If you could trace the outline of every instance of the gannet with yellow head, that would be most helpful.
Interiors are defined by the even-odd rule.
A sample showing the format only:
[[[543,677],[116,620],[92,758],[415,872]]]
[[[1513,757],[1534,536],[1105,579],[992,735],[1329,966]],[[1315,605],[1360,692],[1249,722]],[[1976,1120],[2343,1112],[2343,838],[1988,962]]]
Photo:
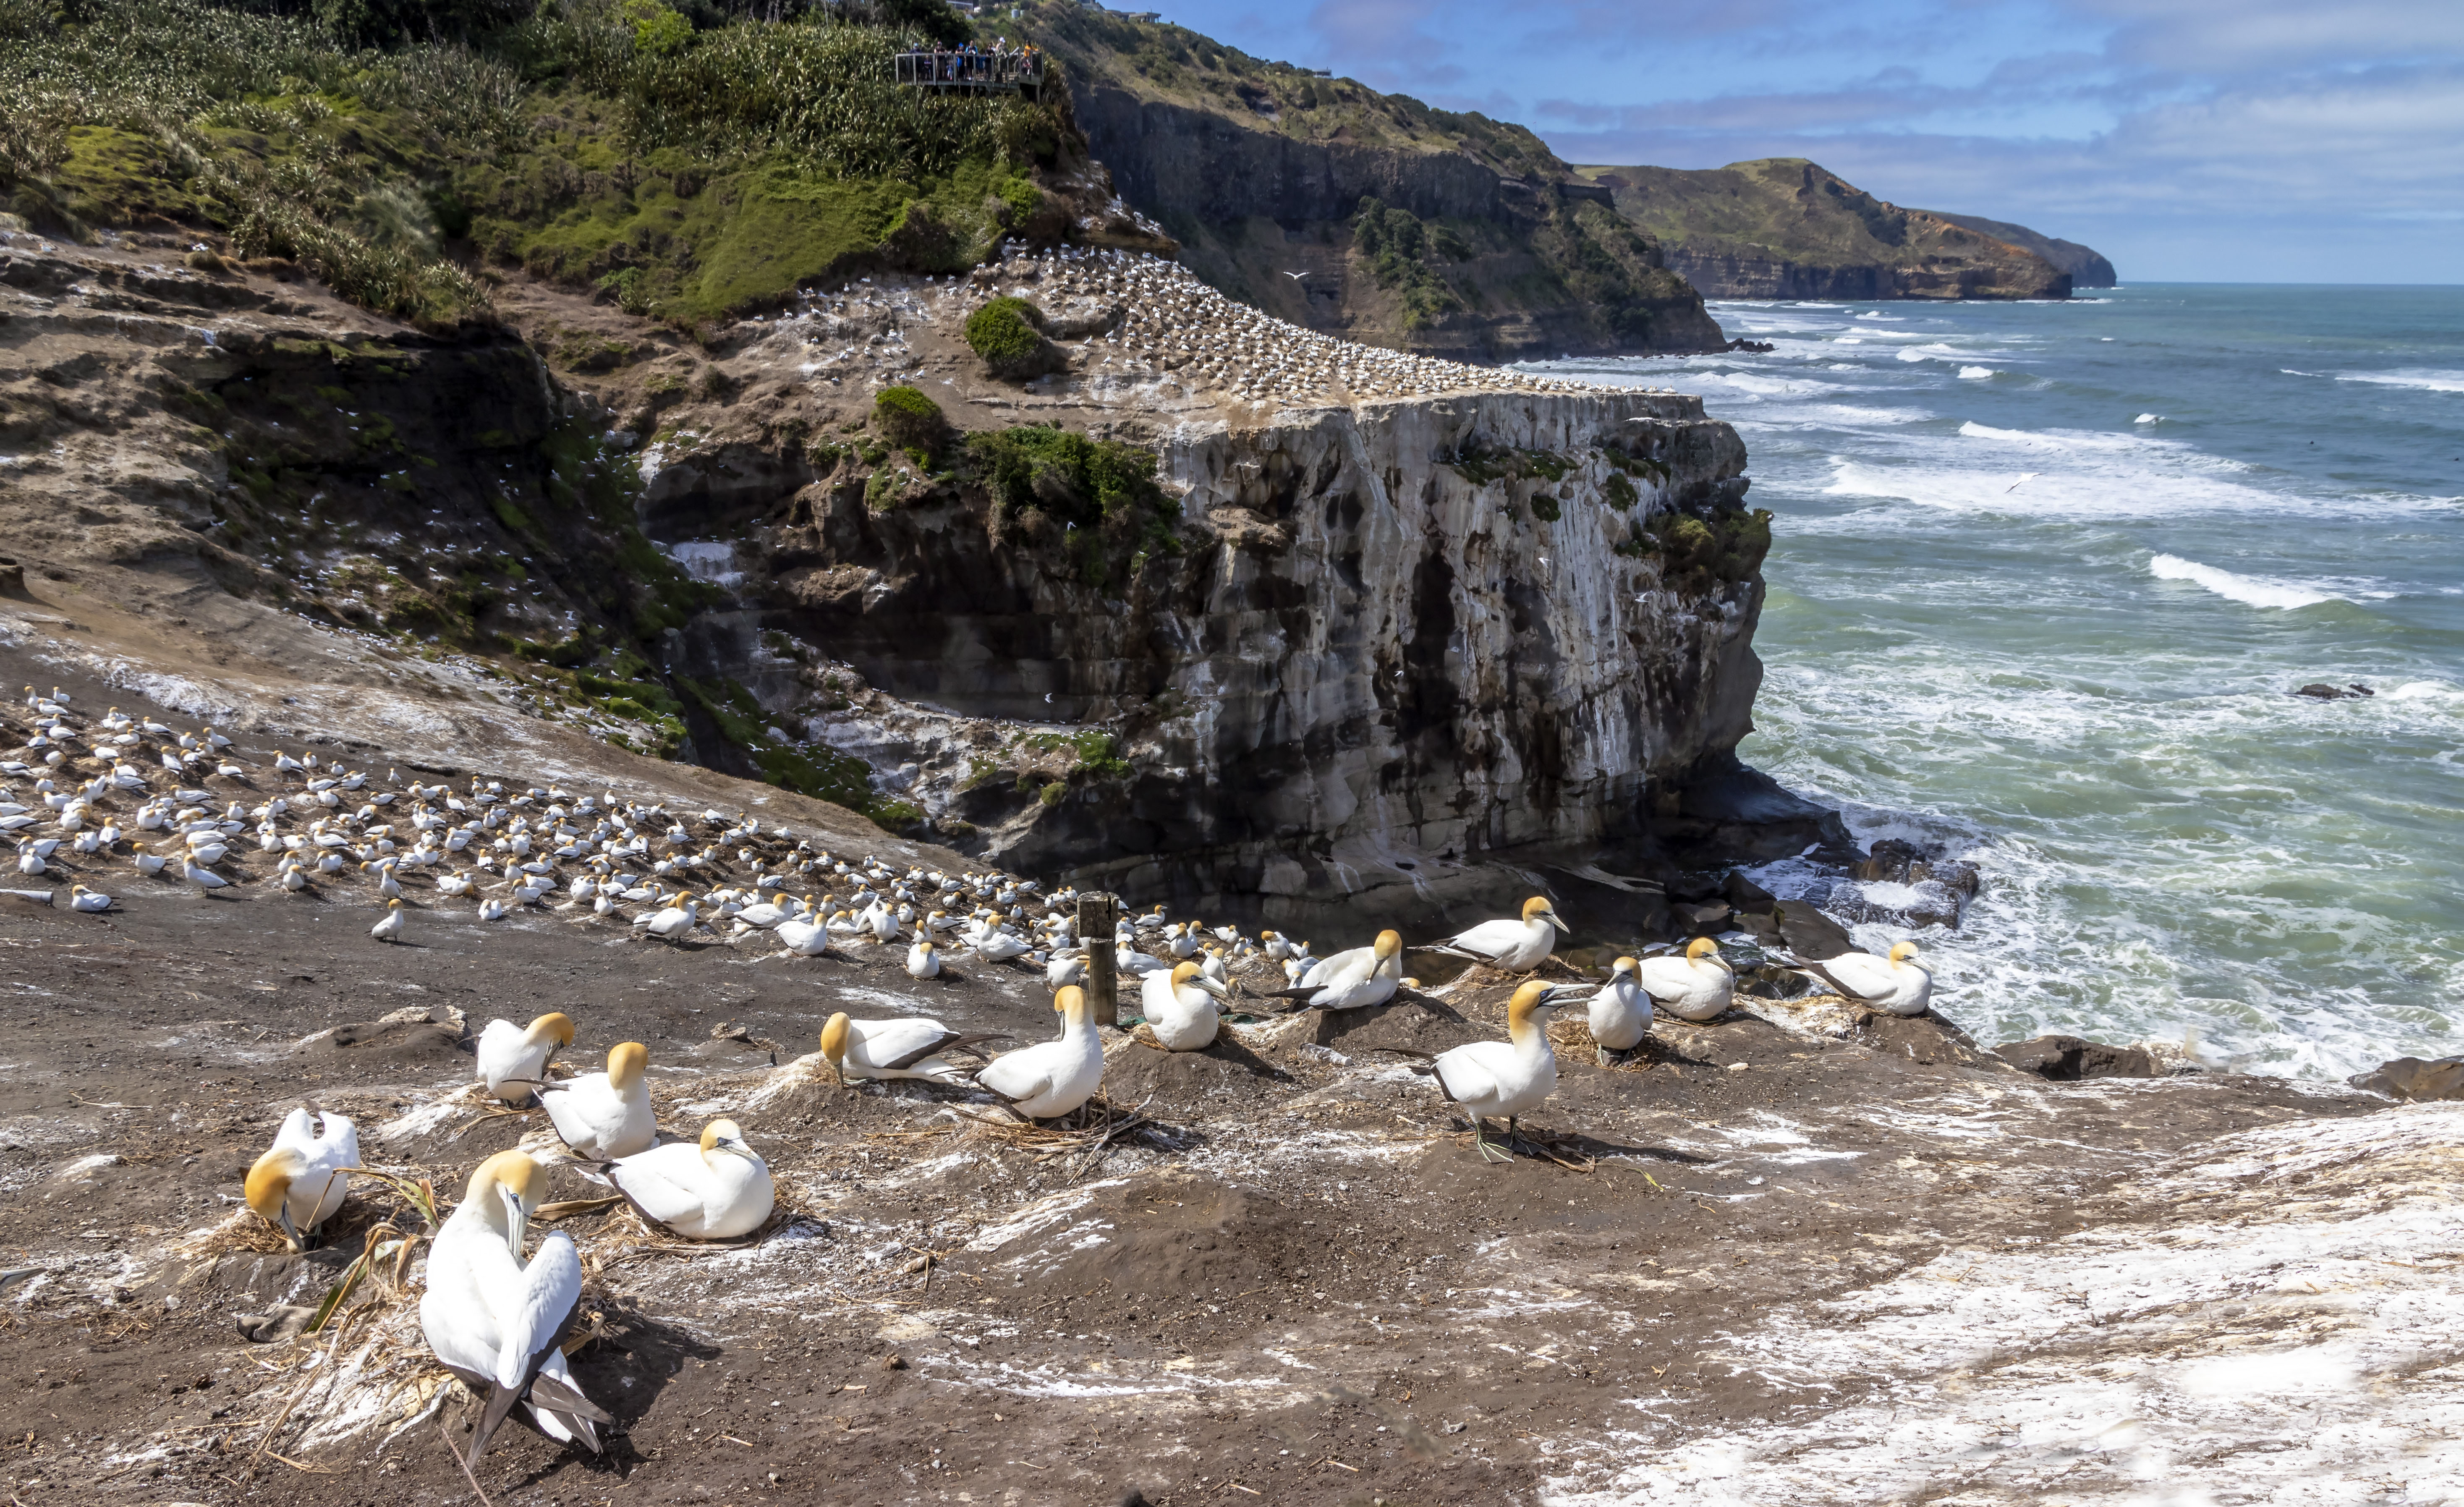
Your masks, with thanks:
[[[1734,976],[1712,938],[1698,938],[1689,942],[1683,957],[1655,957],[1636,964],[1636,980],[1656,1005],[1683,1019],[1699,1022],[1713,1020],[1729,1008],[1732,999]]]
[[[1184,960],[1168,972],[1148,973],[1141,982],[1141,1010],[1157,1042],[1170,1052],[1201,1051],[1217,1038],[1221,1016],[1218,1002],[1230,997],[1226,985],[1207,976],[1201,964]]]
[[[1629,956],[1617,959],[1609,981],[1590,998],[1587,1022],[1595,1045],[1595,1061],[1604,1067],[1622,1060],[1642,1042],[1653,1019],[1652,995],[1639,983],[1639,961]]]
[[[489,1095],[515,1106],[528,1106],[536,1101],[539,1090],[547,1082],[546,1072],[558,1050],[572,1045],[575,1033],[573,1021],[561,1011],[539,1015],[524,1029],[503,1019],[492,1020],[477,1038],[474,1053],[478,1079]]]
[[[356,1127],[348,1118],[303,1107],[292,1109],[278,1129],[273,1146],[253,1163],[245,1181],[245,1199],[252,1209],[282,1230],[291,1251],[304,1251],[319,1227],[340,1210],[347,1195],[347,1170],[362,1165]]]
[[[639,1042],[625,1042],[608,1051],[606,1070],[539,1089],[539,1097],[562,1141],[580,1156],[594,1161],[612,1160],[649,1148],[658,1133],[646,1081],[647,1048]]]
[[[1517,1119],[1548,1098],[1557,1080],[1556,1063],[1546,1030],[1551,1012],[1571,999],[1580,986],[1553,986],[1531,980],[1518,988],[1508,1005],[1509,1042],[1472,1042],[1434,1056],[1424,1071],[1434,1075],[1445,1097],[1471,1115],[1476,1145],[1485,1160],[1497,1154],[1485,1134],[1485,1119],[1501,1117],[1507,1119],[1509,1146],[1518,1131]]]
[[[1920,950],[1913,941],[1903,941],[1891,947],[1886,958],[1863,952],[1851,952],[1802,965],[1802,971],[1838,990],[1841,994],[1874,1008],[1903,1016],[1920,1016],[1928,1010],[1932,982],[1930,972],[1919,962]]]
[[[431,1243],[420,1313],[425,1338],[438,1360],[487,1401],[466,1460],[474,1462],[516,1404],[527,1406],[544,1434],[600,1452],[595,1425],[611,1419],[579,1390],[560,1346],[579,1309],[583,1277],[573,1240],[561,1230],[547,1236],[527,1262],[521,1255],[529,1221],[546,1186],[545,1168],[518,1150],[489,1157],[473,1172],[463,1199]]]
[[[1541,965],[1553,952],[1556,933],[1570,931],[1546,897],[1533,897],[1523,904],[1520,920],[1493,920],[1474,926],[1427,949],[1471,960],[1504,971],[1528,972]]]
[[[969,1034],[952,1031],[936,1020],[918,1016],[859,1022],[842,1011],[834,1014],[820,1032],[820,1054],[843,1087],[850,1077],[861,1079],[917,1078],[955,1083],[967,1081],[968,1071],[949,1062],[940,1054],[955,1051],[973,1051],[979,1044],[1001,1038],[989,1033]]]
[[[1066,1115],[1083,1105],[1101,1086],[1104,1065],[1103,1045],[1083,989],[1071,985],[1057,991],[1053,1007],[1064,1016],[1065,1028],[1061,1038],[1014,1051],[997,1058],[977,1073],[974,1080],[1025,1119],[1051,1119]]]
[[[1308,964],[1292,986],[1277,992],[1278,997],[1300,1001],[1290,1008],[1353,1009],[1386,1004],[1394,996],[1401,979],[1402,942],[1399,933],[1390,929],[1381,932],[1371,946],[1350,949]]]
[[[764,1160],[750,1148],[735,1120],[718,1118],[707,1123],[697,1144],[671,1143],[615,1160],[602,1169],[607,1179],[646,1219],[686,1239],[712,1240],[729,1239],[757,1230],[769,1217],[776,1203],[772,1177]]]

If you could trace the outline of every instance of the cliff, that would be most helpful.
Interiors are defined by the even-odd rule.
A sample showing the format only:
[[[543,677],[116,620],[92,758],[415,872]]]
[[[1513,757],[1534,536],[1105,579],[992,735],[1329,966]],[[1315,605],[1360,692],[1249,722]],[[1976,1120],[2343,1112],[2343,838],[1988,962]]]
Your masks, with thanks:
[[[1295,323],[1378,344],[1486,362],[1573,353],[1696,351],[1720,347],[1725,338],[1649,236],[1623,221],[1527,129],[1250,57],[1188,30],[1055,0],[1024,7],[1022,29],[1066,64],[1077,124],[1127,201],[1172,232],[1188,265],[1223,291]]]
[[[2029,251],[2072,276],[2074,288],[2109,288],[2117,285],[2118,276],[2110,260],[2091,248],[2073,241],[2048,236],[2023,226],[1976,215],[1924,211],[1945,221]]]
[[[1767,159],[1698,172],[1647,166],[1581,168],[1584,180],[1612,190],[1618,213],[1661,242],[1667,262],[1707,297],[1802,299],[2057,299],[2069,296],[2072,276],[2036,254],[1937,215],[1887,204],[1803,159]]]

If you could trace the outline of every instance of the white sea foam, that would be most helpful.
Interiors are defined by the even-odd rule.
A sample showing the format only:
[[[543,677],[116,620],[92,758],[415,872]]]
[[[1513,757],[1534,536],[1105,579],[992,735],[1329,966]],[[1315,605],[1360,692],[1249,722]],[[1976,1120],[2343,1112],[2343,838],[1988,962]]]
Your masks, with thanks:
[[[1983,380],[1992,378],[1996,373],[1993,368],[1980,366],[1967,366],[1961,367],[1957,375],[1961,380]]]
[[[2464,393],[2464,371],[2409,369],[2382,372],[2340,372],[2335,380],[2342,382],[2371,384],[2436,392]]]
[[[2254,608],[2272,609],[2295,609],[2340,599],[2335,594],[2302,584],[2245,575],[2168,554],[2157,554],[2149,561],[2149,572],[2160,580],[2190,582],[2227,599]]]

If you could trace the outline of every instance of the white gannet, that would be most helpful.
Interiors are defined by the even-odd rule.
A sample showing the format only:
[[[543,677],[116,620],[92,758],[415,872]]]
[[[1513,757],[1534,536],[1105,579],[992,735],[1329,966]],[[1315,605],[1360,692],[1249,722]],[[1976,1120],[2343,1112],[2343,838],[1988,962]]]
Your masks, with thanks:
[[[1476,1145],[1485,1161],[1495,1150],[1485,1137],[1485,1119],[1502,1117],[1508,1120],[1509,1146],[1520,1116],[1543,1102],[1556,1085],[1557,1068],[1546,1029],[1550,1012],[1570,998],[1576,988],[1529,981],[1519,987],[1508,1006],[1509,1042],[1476,1041],[1439,1054],[1414,1070],[1435,1075],[1445,1097],[1472,1116]],[[1375,1049],[1419,1058],[1425,1055],[1403,1049]]]
[[[1066,1021],[1063,1037],[1001,1054],[977,1073],[974,1081],[1003,1101],[1023,1119],[1052,1119],[1067,1114],[1084,1104],[1100,1087],[1104,1066],[1103,1046],[1083,989],[1068,986],[1058,992],[1053,1005]]]
[[[1393,997],[1401,980],[1401,940],[1397,931],[1382,930],[1372,946],[1346,950],[1308,964],[1293,986],[1277,992],[1277,997],[1299,1000],[1291,1008],[1351,1009],[1381,1005]]]
[[[1658,1007],[1688,1021],[1710,1021],[1725,1012],[1731,1005],[1734,976],[1712,939],[1699,938],[1689,942],[1683,957],[1659,957],[1639,961],[1619,959],[1620,970],[1632,963],[1637,982]]]
[[[75,884],[72,889],[71,909],[77,912],[99,913],[109,910],[114,902],[112,897],[90,890],[81,884]]]
[[[399,942],[403,939],[406,923],[402,898],[397,898],[388,901],[387,913],[371,926],[370,937],[383,942]]]
[[[1630,956],[1617,959],[1610,980],[1594,994],[1589,1002],[1588,1026],[1595,1044],[1595,1061],[1603,1067],[1623,1059],[1642,1042],[1653,1019],[1653,996],[1638,980],[1639,962]]]
[[[686,1239],[723,1240],[749,1233],[768,1219],[776,1203],[772,1177],[765,1162],[749,1147],[735,1120],[720,1118],[706,1124],[697,1144],[671,1143],[615,1160],[600,1170],[644,1218]]]
[[[638,1042],[625,1042],[610,1049],[605,1072],[580,1076],[563,1083],[541,1085],[538,1095],[562,1141],[582,1157],[599,1161],[610,1160],[647,1149],[656,1140],[656,1123],[646,1082],[647,1048]]]
[[[227,887],[231,883],[230,879],[199,865],[193,856],[183,858],[183,876],[189,881],[209,890],[212,890]]]
[[[1504,971],[1528,972],[1539,966],[1552,954],[1555,932],[1570,930],[1557,916],[1551,901],[1544,897],[1533,897],[1524,904],[1520,921],[1498,920],[1483,922],[1426,949],[1469,959]]]
[[[474,1053],[478,1078],[489,1095],[509,1104],[525,1107],[536,1101],[538,1089],[547,1083],[546,1071],[559,1050],[573,1043],[575,1030],[569,1017],[559,1011],[537,1016],[525,1029],[503,1019],[492,1020],[476,1039]]]
[[[1928,1009],[1932,981],[1929,971],[1919,962],[1919,948],[1913,941],[1903,941],[1892,946],[1886,958],[1860,951],[1845,953],[1820,962],[1799,964],[1800,971],[1837,989],[1843,995],[1873,1008],[1902,1016],[1923,1015]]]
[[[933,979],[940,974],[941,964],[934,943],[928,940],[918,940],[911,947],[905,963],[906,971],[916,979]]]
[[[484,921],[494,921],[502,920],[509,912],[509,907],[500,899],[494,897],[488,897],[482,900],[477,915]]]
[[[969,1071],[947,1061],[940,1053],[955,1051],[977,1053],[977,1044],[998,1038],[991,1034],[968,1034],[951,1031],[939,1021],[920,1016],[859,1022],[839,1011],[826,1023],[820,1035],[820,1053],[843,1087],[850,1076],[862,1079],[916,1078],[949,1082],[965,1082]]]
[[[273,1146],[254,1163],[244,1181],[248,1207],[281,1229],[292,1252],[303,1251],[316,1229],[341,1208],[347,1193],[346,1170],[362,1165],[356,1127],[348,1118],[303,1107],[292,1109],[278,1129]]]
[[[677,896],[671,904],[649,917],[646,923],[649,934],[661,940],[675,941],[688,935],[698,922],[698,902],[689,892]]]
[[[820,956],[826,952],[831,939],[825,923],[798,918],[781,921],[773,931],[786,951],[802,956]]]
[[[529,1220],[546,1185],[545,1168],[517,1150],[491,1156],[473,1172],[464,1198],[432,1241],[420,1314],[425,1339],[439,1361],[487,1401],[467,1457],[474,1461],[516,1403],[527,1405],[544,1434],[599,1452],[595,1425],[610,1418],[580,1392],[560,1346],[579,1309],[583,1277],[573,1241],[561,1230],[548,1235],[528,1262],[521,1255]]]
[[[1086,977],[1087,956],[1083,947],[1066,950],[1056,950],[1047,961],[1045,968],[1047,986],[1055,990],[1074,985],[1083,985]]]
[[[1168,973],[1150,973],[1141,981],[1141,1010],[1155,1037],[1169,1052],[1193,1052],[1204,1049],[1216,1039],[1221,1020],[1217,1001],[1229,998],[1226,986],[1206,976],[1200,964],[1182,961]]]
[[[996,963],[1021,957],[1030,950],[1030,943],[1012,933],[988,921],[967,939],[967,945],[977,958],[988,963]]]

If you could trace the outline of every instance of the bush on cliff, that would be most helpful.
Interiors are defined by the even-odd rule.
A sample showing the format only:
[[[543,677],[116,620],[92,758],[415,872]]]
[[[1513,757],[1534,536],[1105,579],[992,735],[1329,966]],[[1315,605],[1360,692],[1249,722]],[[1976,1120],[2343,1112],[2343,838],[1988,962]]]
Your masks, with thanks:
[[[876,396],[873,416],[874,430],[898,449],[918,451],[928,458],[937,454],[948,436],[949,426],[941,408],[921,390],[910,386],[895,386],[882,389]]]
[[[991,374],[1007,380],[1023,381],[1066,366],[1066,358],[1043,334],[1045,319],[1039,307],[1024,299],[1006,297],[995,299],[970,316],[963,334],[971,349],[985,362]]]
[[[1707,519],[1683,513],[1658,520],[1656,534],[1637,536],[1653,543],[1661,560],[1663,583],[1675,589],[1698,593],[1710,590],[1722,583],[1741,583],[1753,577],[1771,547],[1771,511],[1740,508],[1712,513]]]
[[[1173,525],[1178,507],[1156,480],[1157,456],[1142,448],[1053,428],[1023,426],[1009,430],[968,436],[971,468],[992,495],[996,536],[1006,536],[1013,526],[1036,543],[1058,547],[1076,557],[1073,572],[1087,584],[1101,587],[1111,580],[1116,561],[1133,567],[1145,557],[1180,551]]]

